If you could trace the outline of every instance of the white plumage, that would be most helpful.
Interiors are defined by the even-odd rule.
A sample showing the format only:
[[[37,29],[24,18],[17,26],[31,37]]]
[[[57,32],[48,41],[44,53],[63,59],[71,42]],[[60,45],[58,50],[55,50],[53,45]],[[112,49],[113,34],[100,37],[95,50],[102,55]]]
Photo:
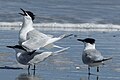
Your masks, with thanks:
[[[55,47],[59,48],[63,48],[58,46],[57,46],[53,44],[55,42],[62,39],[67,37],[70,36],[71,36],[71,34],[69,35],[64,35],[66,34],[59,36],[61,37],[56,37],[50,36],[40,32],[41,31],[36,30],[33,26],[33,22],[34,18],[35,18],[33,13],[29,11],[25,11],[22,9],[21,9],[24,13],[25,14],[19,13],[23,15],[23,23],[19,33],[19,44],[29,52],[34,51],[32,50],[37,50],[41,48],[47,48],[47,49]]]

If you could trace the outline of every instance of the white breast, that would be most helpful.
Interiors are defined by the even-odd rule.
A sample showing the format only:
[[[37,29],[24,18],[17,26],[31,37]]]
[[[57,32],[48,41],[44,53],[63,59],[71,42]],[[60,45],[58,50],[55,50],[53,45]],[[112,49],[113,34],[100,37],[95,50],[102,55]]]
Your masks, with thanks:
[[[17,52],[17,57],[19,57],[22,53],[20,51],[18,54]]]

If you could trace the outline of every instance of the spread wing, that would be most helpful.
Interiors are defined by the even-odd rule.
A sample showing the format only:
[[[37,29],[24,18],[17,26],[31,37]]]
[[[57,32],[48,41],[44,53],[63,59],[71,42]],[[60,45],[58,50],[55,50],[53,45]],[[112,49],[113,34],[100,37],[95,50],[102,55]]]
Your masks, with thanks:
[[[31,30],[33,31],[28,32],[27,36],[27,40],[26,41],[22,43],[22,45],[26,50],[31,52],[31,51],[40,49],[42,47],[47,48],[51,48],[55,47],[60,48],[60,47],[53,44],[55,42],[64,38],[71,36],[71,34],[69,35],[65,35],[65,34],[60,36],[60,37],[55,38],[51,38],[54,36],[49,36],[40,32],[36,30]]]
[[[48,38],[48,36],[44,34],[39,32],[40,31],[35,30],[31,30],[33,31],[28,32],[27,36],[27,40],[26,41],[22,43],[22,45],[27,51],[31,51],[36,50],[44,46],[46,43],[50,38],[49,36]]]

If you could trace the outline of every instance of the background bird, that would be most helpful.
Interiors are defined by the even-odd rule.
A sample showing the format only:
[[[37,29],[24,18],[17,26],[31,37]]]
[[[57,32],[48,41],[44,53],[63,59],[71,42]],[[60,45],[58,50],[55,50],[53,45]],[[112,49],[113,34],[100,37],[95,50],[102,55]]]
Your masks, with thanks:
[[[88,72],[89,70],[88,74],[90,74],[90,67],[92,67],[96,66],[97,68],[97,72],[99,72],[99,65],[100,65],[104,64],[104,60],[105,61],[112,59],[111,57],[109,58],[104,58],[101,54],[95,47],[95,39],[91,38],[87,38],[85,39],[78,39],[76,40],[80,41],[84,43],[84,48],[82,56],[82,59],[83,63],[88,65]]]

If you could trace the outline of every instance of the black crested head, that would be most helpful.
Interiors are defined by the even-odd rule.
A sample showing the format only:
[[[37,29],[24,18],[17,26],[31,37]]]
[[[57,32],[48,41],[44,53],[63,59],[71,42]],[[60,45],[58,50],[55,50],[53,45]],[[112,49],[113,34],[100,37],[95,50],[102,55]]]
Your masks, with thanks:
[[[95,43],[95,39],[91,38],[88,38],[84,39],[84,42],[88,43],[93,44]]]
[[[30,11],[26,11],[26,12],[32,19],[33,21],[35,19],[35,15]]]
[[[25,11],[24,9],[20,8],[21,9],[23,13],[18,13],[23,16],[27,16],[27,13],[32,19],[33,21],[35,19],[35,15],[30,11]]]
[[[93,44],[95,43],[95,39],[91,38],[88,38],[84,39],[76,39],[79,41],[88,43]]]

